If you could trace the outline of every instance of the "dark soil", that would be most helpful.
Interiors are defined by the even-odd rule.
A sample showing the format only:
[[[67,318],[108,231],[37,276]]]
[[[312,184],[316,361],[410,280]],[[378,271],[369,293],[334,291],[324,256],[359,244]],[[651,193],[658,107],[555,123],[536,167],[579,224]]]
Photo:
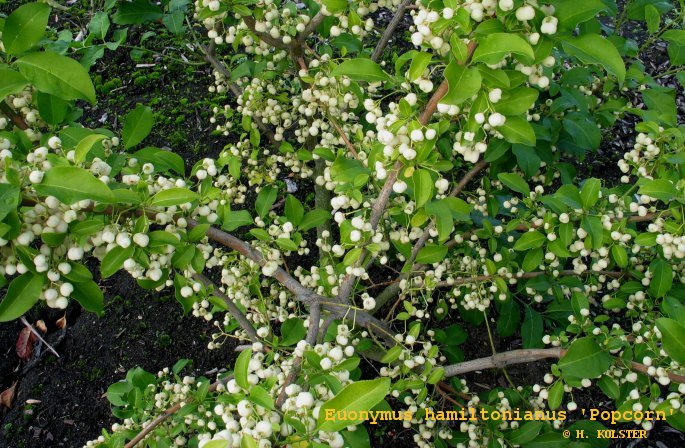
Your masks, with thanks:
[[[104,282],[103,289],[106,294],[106,314],[102,317],[72,309],[68,309],[66,335],[55,347],[60,357],[47,354],[31,369],[19,378],[18,392],[13,407],[1,415],[0,447],[22,448],[45,447],[80,447],[87,441],[98,436],[101,428],[109,428],[114,421],[105,393],[109,385],[124,378],[127,370],[139,366],[154,373],[165,367],[170,367],[180,358],[190,358],[194,363],[184,372],[198,376],[232,365],[234,357],[231,344],[227,343],[221,350],[212,351],[205,349],[212,332],[211,325],[203,320],[182,315],[181,306],[172,298],[139,288],[127,273],[122,272]],[[19,322],[0,325],[0,333],[2,389],[10,386],[23,366],[13,349],[21,327]],[[50,327],[62,314],[42,309],[27,317],[31,323],[42,317]]]
[[[104,394],[109,385],[122,379],[128,369],[139,366],[151,372],[171,366],[180,358],[190,358],[194,362],[187,370],[189,374],[201,375],[232,365],[234,357],[230,344],[217,351],[205,350],[212,330],[210,323],[195,318],[182,316],[181,309],[168,291],[162,294],[143,290],[125,273],[120,273],[103,283],[106,296],[106,314],[100,318],[71,306],[67,311],[67,330],[57,330],[54,322],[63,315],[46,309],[32,311],[27,318],[31,323],[43,318],[48,326],[48,342],[54,343],[60,358],[47,354],[32,362],[29,369],[15,354],[15,344],[22,325],[17,322],[0,325],[0,392],[19,380],[16,397],[11,410],[0,410],[0,448],[78,447],[99,435],[101,428],[109,428],[114,421]],[[154,51],[132,57],[131,50],[123,47],[114,52],[109,52],[91,69],[100,102],[94,107],[84,107],[83,125],[108,128],[120,133],[125,115],[138,103],[149,105],[156,112],[156,124],[145,144],[169,149],[181,155],[189,166],[203,157],[215,157],[227,142],[227,138],[213,133],[209,119],[211,108],[227,102],[206,90],[212,78],[209,66],[190,66],[171,59],[203,60],[200,53],[184,46],[160,26],[152,26],[157,35],[141,44],[141,37],[148,29],[130,28],[126,45],[148,47]],[[603,178],[610,185],[618,185],[620,176],[615,164],[634,141],[633,121],[629,118],[619,121],[597,153],[589,154],[578,166],[578,174]],[[403,428],[401,422],[391,422],[380,427],[367,425],[373,446],[412,447],[414,431]],[[611,446],[667,448],[685,446],[685,436],[665,425],[657,425],[647,441],[622,440]],[[541,362],[507,368],[507,372],[515,385],[541,384],[549,365]],[[472,391],[478,393],[509,385],[502,371],[492,370],[469,374],[466,378]],[[492,354],[485,327],[465,326],[469,333],[469,340],[463,347],[467,360]],[[664,45],[655,45],[649,53],[648,72],[655,74],[664,69]],[[574,397],[581,408],[606,407],[601,394],[575,393]],[[496,351],[520,348],[520,342],[509,338],[501,340],[494,334]],[[674,79],[666,78],[665,85],[679,89],[679,112],[684,113],[682,89]],[[292,269],[299,264],[309,265],[314,253],[306,257],[291,257],[289,264]],[[299,181],[300,191],[295,194],[303,200],[311,188],[308,182]],[[384,270],[373,280],[380,283],[394,276],[392,270]],[[76,13],[71,19],[84,28],[88,18]],[[406,17],[396,33],[405,33],[411,21]],[[10,12],[16,5],[11,2],[0,8]],[[381,11],[378,16],[389,21],[388,13]],[[405,409],[403,404],[391,403],[395,409]],[[370,372],[373,366],[365,364],[364,368]]]

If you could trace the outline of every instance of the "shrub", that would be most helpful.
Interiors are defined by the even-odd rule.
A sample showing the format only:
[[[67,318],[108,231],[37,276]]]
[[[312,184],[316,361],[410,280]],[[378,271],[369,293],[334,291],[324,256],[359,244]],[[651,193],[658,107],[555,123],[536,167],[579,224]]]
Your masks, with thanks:
[[[212,121],[227,143],[218,159],[204,158],[186,172],[183,160],[175,153],[141,145],[154,123],[151,109],[142,105],[129,112],[121,133],[78,127],[75,100],[96,101],[86,69],[41,39],[51,8],[36,2],[19,7],[4,21],[3,36],[0,205],[1,282],[9,285],[0,306],[0,322],[18,318],[37,303],[64,309],[72,298],[89,311],[103,312],[103,296],[84,260],[97,259],[100,279],[126,269],[145,289],[173,288],[184,311],[213,322],[216,329],[209,350],[234,337],[245,342],[231,372],[217,379],[180,377],[185,361],[154,375],[137,368],[107,391],[115,416],[123,420],[87,446],[193,446],[204,448],[288,446],[368,446],[363,420],[392,415],[413,431],[417,446],[512,446],[532,444],[572,445],[559,430],[604,428],[578,413],[574,392],[588,388],[611,399],[621,415],[606,424],[631,421],[649,431],[658,419],[684,431],[685,307],[683,133],[675,100],[676,89],[660,82],[679,71],[685,49],[682,6],[662,1],[629,1],[623,7],[595,0],[445,2],[244,2],[204,0],[195,4],[194,19],[206,29],[209,45],[198,42],[214,70],[213,93],[233,93],[236,103],[214,108]],[[472,390],[465,373],[547,359],[553,361],[541,384],[513,384],[481,393]],[[636,117],[634,140],[619,162],[620,179],[592,177],[583,163],[611,138],[616,122],[626,116]],[[114,22],[122,25],[160,19],[172,30],[182,12],[170,3],[162,9],[140,0],[118,4]],[[481,328],[489,335],[493,356],[464,360],[466,329]],[[654,74],[640,61],[644,53],[661,40],[668,43],[669,68]],[[426,418],[452,406],[477,409],[481,417],[455,425]],[[514,410],[544,411],[544,418],[511,419],[482,417]],[[493,333],[510,342],[511,351],[496,353]],[[395,15],[385,28],[377,28],[388,8]],[[96,30],[105,43],[104,11]],[[362,361],[379,369],[360,369]]]

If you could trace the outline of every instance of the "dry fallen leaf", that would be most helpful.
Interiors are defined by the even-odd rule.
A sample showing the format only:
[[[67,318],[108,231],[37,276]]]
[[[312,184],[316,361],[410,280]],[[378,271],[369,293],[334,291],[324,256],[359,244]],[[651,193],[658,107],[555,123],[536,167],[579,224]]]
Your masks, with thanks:
[[[0,405],[5,407],[10,408],[14,399],[16,391],[16,387],[19,381],[15,381],[11,387],[0,393]]]
[[[61,329],[65,327],[67,323],[66,318],[66,313],[64,316],[57,320],[55,324],[58,329]]]
[[[30,358],[32,353],[34,344],[37,338],[35,334],[33,333],[29,327],[24,327],[21,331],[17,340],[16,345],[16,352],[19,358],[26,361]]]
[[[46,332],[47,334],[47,327],[44,321],[42,320],[38,320],[35,325],[35,327],[45,334]]]

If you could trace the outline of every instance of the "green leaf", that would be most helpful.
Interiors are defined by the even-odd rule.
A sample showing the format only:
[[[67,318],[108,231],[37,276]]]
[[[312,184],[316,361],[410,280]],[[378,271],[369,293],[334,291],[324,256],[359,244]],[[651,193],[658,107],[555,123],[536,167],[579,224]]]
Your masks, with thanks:
[[[624,247],[617,244],[612,246],[611,251],[612,257],[616,263],[619,267],[623,268],[627,267],[628,263],[628,258],[627,253]]]
[[[6,67],[0,67],[0,79],[2,79],[2,83],[0,83],[0,101],[3,101],[9,95],[16,94],[20,92],[30,83],[19,73]]]
[[[563,381],[558,381],[548,390],[548,404],[550,410],[554,410],[558,408],[561,404],[563,399],[564,392]]]
[[[429,171],[425,169],[419,169],[413,172],[412,178],[414,197],[417,208],[422,207],[433,196],[434,184]]]
[[[284,322],[281,327],[281,340],[280,345],[286,347],[294,345],[305,338],[307,331],[304,326],[302,319],[296,318],[291,318]]]
[[[322,4],[326,6],[326,8],[329,12],[334,14],[339,13],[347,9],[348,5],[347,0],[322,0]]]
[[[122,25],[140,24],[156,20],[163,16],[162,10],[159,6],[151,4],[146,0],[135,0],[132,2],[118,2],[118,11],[113,15],[112,19],[115,24]]]
[[[135,109],[127,114],[122,133],[123,141],[125,149],[132,148],[145,139],[149,135],[154,123],[152,108],[138,104]]]
[[[242,210],[238,211],[230,211],[224,219],[222,226],[222,229],[230,232],[242,226],[249,225],[253,224],[253,219],[250,214],[247,210]]]
[[[603,375],[598,381],[597,379],[597,384],[602,391],[610,398],[617,401],[620,397],[620,389],[612,377],[608,375]]]
[[[285,214],[287,219],[296,227],[302,220],[304,216],[304,208],[302,204],[296,197],[292,195],[287,195],[285,203]]]
[[[524,313],[524,320],[522,324],[521,331],[523,346],[524,349],[535,348],[542,348],[544,345],[542,341],[544,326],[541,314],[533,309],[529,306],[526,306]]]
[[[40,116],[46,123],[53,125],[58,125],[62,123],[69,109],[69,102],[52,95],[42,92],[37,92],[35,97]]]
[[[115,247],[106,254],[101,263],[100,268],[102,278],[109,278],[122,268],[125,261],[133,256],[135,250],[133,245],[128,246],[130,247],[124,248],[119,246]]]
[[[426,244],[418,253],[416,258],[416,262],[423,264],[428,264],[437,263],[445,259],[448,251],[448,247],[444,245],[440,245]]]
[[[167,207],[184,204],[188,202],[192,202],[198,199],[197,193],[185,188],[172,188],[160,191],[153,196],[150,203],[150,206]]]
[[[370,82],[387,81],[391,80],[390,76],[384,72],[380,65],[370,59],[363,58],[347,59],[332,70],[330,75],[338,77],[343,75],[348,77],[354,81],[366,81]]]
[[[505,140],[513,144],[522,144],[528,146],[535,146],[536,142],[536,137],[535,132],[532,126],[525,118],[517,116],[507,116],[504,124],[498,127],[497,129],[504,136]]]
[[[598,249],[603,246],[604,234],[604,229],[601,221],[599,217],[595,216],[586,215],[581,218],[581,228],[585,230],[589,234],[592,239],[592,248]]]
[[[74,290],[71,295],[82,307],[89,311],[99,314],[103,312],[104,308],[104,296],[101,290],[95,282],[91,280],[85,282],[73,284]]]
[[[536,152],[534,147],[517,144],[513,146],[512,151],[515,155],[519,166],[525,173],[529,177],[534,176],[538,171],[541,165],[541,161]]]
[[[555,9],[554,16],[558,19],[560,28],[564,28],[570,30],[574,30],[578,24],[582,23],[594,18],[600,12],[607,8],[601,0],[557,0],[553,2]]]
[[[252,354],[252,349],[248,349],[241,352],[236,361],[235,365],[234,374],[236,382],[240,387],[246,390],[250,388],[249,381],[248,383],[249,364]]]
[[[520,62],[527,64],[532,63],[534,59],[534,53],[532,48],[528,42],[520,36],[516,34],[504,33],[495,33],[486,35],[480,39],[479,44],[473,55],[472,63],[483,62],[490,65],[498,63],[508,54],[514,54]]]
[[[502,304],[500,308],[500,314],[497,320],[497,332],[502,337],[508,337],[514,334],[518,328],[520,323],[520,312],[518,304],[512,299],[510,299]]]
[[[249,399],[254,403],[268,410],[273,410],[275,406],[274,405],[274,400],[267,391],[263,388],[259,386],[253,386],[250,392]]]
[[[110,27],[110,23],[109,16],[105,11],[99,11],[94,14],[90,21],[88,25],[89,32],[94,36],[103,41],[105,40],[108,31]]]
[[[535,103],[540,93],[535,89],[528,87],[518,87],[504,93],[501,99],[496,103],[493,106],[496,111],[504,115],[510,116],[521,115],[528,111]]]
[[[597,125],[589,115],[583,113],[571,112],[564,117],[563,122],[565,131],[571,136],[574,144],[580,147],[584,150],[596,150],[599,146],[601,142],[601,132]]]
[[[612,356],[602,350],[592,337],[584,337],[574,341],[565,354],[557,364],[562,371],[564,377],[583,378],[595,378],[600,376],[610,367],[614,360]]]
[[[41,40],[46,30],[51,10],[50,6],[44,3],[27,3],[14,10],[7,18],[2,32],[2,36],[5,52],[9,55],[17,54],[28,50]]]
[[[52,195],[65,204],[70,205],[78,201],[89,199],[104,203],[111,203],[115,202],[114,196],[108,186],[96,178],[88,171],[80,167],[68,166],[56,166],[47,171],[41,183],[33,186],[39,194],[45,196]]]
[[[320,226],[331,218],[331,212],[321,209],[316,209],[310,211],[306,213],[302,221],[298,226],[299,230],[304,231]]]
[[[77,145],[75,149],[74,162],[78,164],[84,161],[87,155],[91,150],[95,143],[99,142],[106,138],[106,136],[101,134],[92,134],[82,139]]]
[[[0,303],[0,322],[6,322],[18,318],[32,308],[35,303],[39,300],[44,282],[44,276],[28,272],[13,279],[8,288],[5,297]]]
[[[652,275],[649,286],[649,294],[655,298],[659,298],[663,297],[671,290],[673,282],[673,272],[670,263],[662,259],[657,259],[650,264],[649,270]]]
[[[275,242],[282,250],[287,251],[297,251],[298,249],[298,245],[291,240],[287,238],[276,238]]]
[[[258,448],[257,442],[255,440],[251,435],[247,434],[243,434],[241,438],[240,448]]]
[[[678,322],[669,318],[660,318],[655,322],[662,336],[663,348],[670,357],[681,365],[685,365],[685,328]]]
[[[175,268],[180,270],[184,269],[189,265],[195,254],[196,246],[192,244],[188,244],[177,248],[173,255],[171,260],[172,264]]]
[[[409,81],[414,81],[422,76],[425,70],[428,66],[433,56],[429,53],[423,52],[417,52],[412,59],[412,61],[408,73],[407,72]]]
[[[498,178],[502,183],[510,189],[516,192],[529,196],[530,194],[530,188],[528,184],[519,174],[513,173],[499,173]]]
[[[626,74],[624,62],[615,46],[608,39],[596,34],[584,34],[577,37],[569,37],[562,41],[562,46],[565,52],[570,55],[575,57],[585,64],[594,64],[601,65],[610,74],[616,77],[620,84],[623,84]]]
[[[177,10],[163,16],[162,22],[171,33],[177,35],[183,33],[185,26],[184,27],[185,14],[183,11]]]
[[[262,188],[258,194],[255,203],[255,208],[259,216],[263,218],[268,214],[278,195],[278,191],[276,187],[269,185]]]
[[[657,32],[659,28],[661,17],[660,13],[652,4],[647,4],[645,7],[645,17],[649,33],[653,34]]]
[[[332,432],[337,432],[347,427],[356,425],[364,421],[362,418],[355,420],[346,420],[335,418],[330,419],[331,413],[334,417],[338,411],[347,412],[348,416],[353,411],[359,415],[361,411],[366,411],[370,410],[384,399],[390,390],[391,380],[388,378],[379,378],[374,380],[360,381],[352,383],[345,387],[342,391],[322,405],[319,413],[317,429],[321,431]]]
[[[514,250],[521,251],[537,248],[541,247],[547,239],[543,234],[535,230],[526,232],[517,240],[513,246]]]
[[[543,426],[543,423],[539,421],[528,421],[521,425],[518,429],[514,430],[508,434],[507,439],[514,445],[523,445],[533,440],[540,432]]]
[[[450,105],[459,105],[479,92],[482,82],[482,77],[480,71],[474,68],[467,68],[453,60],[444,71],[444,75],[448,83],[448,91],[439,102]]]
[[[86,69],[80,64],[74,60],[58,54],[46,51],[27,54],[19,59],[15,63],[22,75],[40,91],[54,95],[65,100],[85,99],[92,104],[96,103],[95,89]]]
[[[11,212],[16,210],[20,202],[20,189],[15,186],[10,184],[0,183],[0,222]]]
[[[586,211],[596,204],[600,197],[601,181],[595,178],[590,178],[585,181],[581,190],[580,194],[582,202],[583,207]]]
[[[656,179],[648,181],[639,188],[638,193],[642,195],[647,195],[654,198],[667,202],[669,201],[678,195],[678,191],[673,183],[665,179]]]
[[[679,29],[673,29],[665,32],[662,36],[663,39],[669,42],[668,48],[668,52],[671,64],[677,66],[685,63],[685,30]]]

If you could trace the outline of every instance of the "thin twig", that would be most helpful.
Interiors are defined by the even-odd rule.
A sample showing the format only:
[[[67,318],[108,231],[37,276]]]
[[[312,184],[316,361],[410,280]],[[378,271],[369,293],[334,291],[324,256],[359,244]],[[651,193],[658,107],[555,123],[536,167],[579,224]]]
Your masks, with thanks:
[[[471,372],[495,368],[503,368],[507,366],[512,365],[533,362],[551,358],[560,359],[566,354],[567,350],[559,347],[539,349],[521,349],[498,353],[492,356],[486,357],[446,366],[445,369],[445,377],[447,378]],[[630,369],[648,375],[648,368],[646,365],[633,361],[630,364]],[[685,376],[668,372],[669,379],[676,383],[685,383]],[[616,361],[621,362],[618,358]]]
[[[181,403],[178,403],[167,409],[153,420],[130,441],[123,448],[133,448],[165,420],[177,412],[182,408]],[[208,390],[211,392],[215,392],[219,385],[226,383],[232,379],[234,375],[230,375],[211,384]],[[192,398],[185,402],[186,405]]]
[[[266,43],[276,48],[288,50],[290,47],[281,40],[273,38],[270,34],[264,32],[260,32],[256,30],[256,24],[255,19],[251,16],[243,16],[242,18],[244,22],[252,34],[256,36],[261,40]]]
[[[14,111],[12,107],[4,101],[0,101],[0,111],[9,117],[13,124],[18,127],[22,130],[25,130],[29,128],[29,126],[21,115]]]
[[[411,3],[416,0],[404,0],[397,8],[391,20],[378,42],[371,57],[372,61],[378,61],[398,25],[404,16],[405,11],[409,5]]]
[[[200,282],[206,287],[212,286],[214,295],[223,300],[227,307],[229,312],[236,320],[241,327],[245,331],[252,342],[258,342],[259,338],[256,331],[251,323],[235,304],[232,299],[222,292],[218,286],[214,284],[211,280],[202,274],[198,273],[193,274],[193,278]]]
[[[40,334],[23,316],[20,319],[21,322],[43,343],[47,348],[50,351],[58,358],[60,358],[60,356],[56,351]]]

